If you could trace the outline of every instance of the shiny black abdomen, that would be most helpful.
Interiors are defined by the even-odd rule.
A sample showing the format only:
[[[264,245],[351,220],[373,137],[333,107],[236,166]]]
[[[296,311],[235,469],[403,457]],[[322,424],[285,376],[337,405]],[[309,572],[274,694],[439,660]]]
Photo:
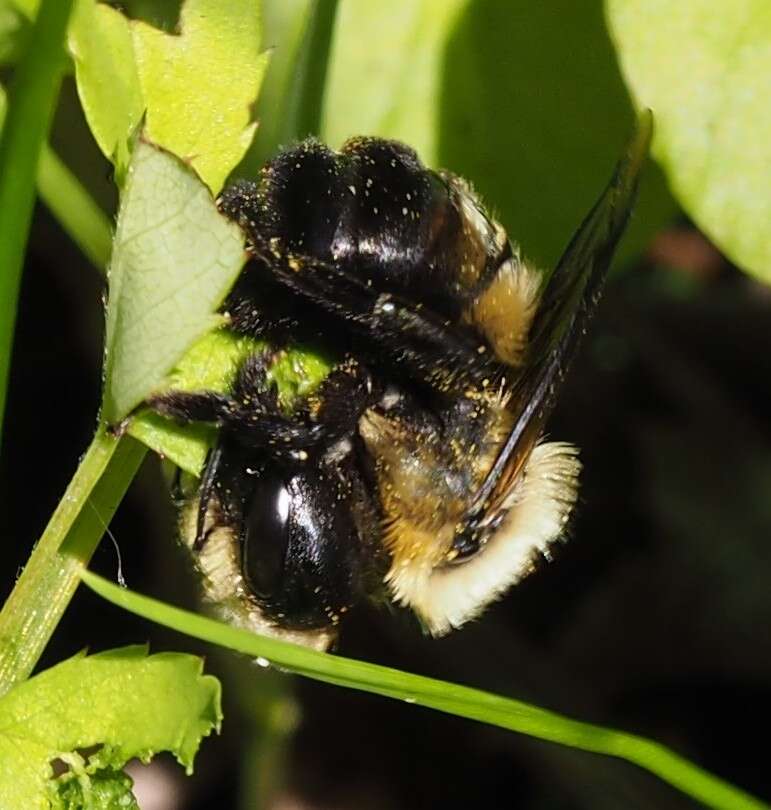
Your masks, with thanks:
[[[268,245],[276,239],[283,250],[328,261],[381,290],[402,294],[414,301],[429,303],[431,307],[452,317],[487,278],[500,260],[488,234],[475,231],[464,218],[457,180],[424,168],[413,150],[397,142],[373,138],[360,138],[349,141],[339,153],[312,139],[283,152],[264,167],[258,182],[242,181],[226,189],[220,201],[220,208],[243,227],[253,241]]]
[[[351,453],[333,463],[318,459],[294,467],[272,463],[262,455],[226,440],[223,444],[223,461],[218,471],[217,494],[226,522],[231,525],[237,537],[243,574],[250,592],[266,617],[285,627],[305,629],[334,625],[347,610],[360,600],[371,572],[364,569],[372,565],[371,555],[364,557],[365,539],[377,531],[378,514],[369,493],[363,486],[355,453]]]

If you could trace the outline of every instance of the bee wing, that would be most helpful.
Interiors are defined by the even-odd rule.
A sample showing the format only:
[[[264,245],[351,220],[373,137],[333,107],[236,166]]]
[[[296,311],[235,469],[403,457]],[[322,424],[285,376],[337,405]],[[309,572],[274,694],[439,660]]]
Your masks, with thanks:
[[[511,432],[475,499],[474,511],[481,510],[507,493],[533,448],[554,405],[559,389],[597,305],[613,254],[623,232],[635,200],[640,172],[646,158],[652,134],[652,114],[646,110],[639,118],[637,128],[609,183],[572,238],[545,287],[529,334],[527,354],[523,370],[511,393],[511,406],[517,416]]]

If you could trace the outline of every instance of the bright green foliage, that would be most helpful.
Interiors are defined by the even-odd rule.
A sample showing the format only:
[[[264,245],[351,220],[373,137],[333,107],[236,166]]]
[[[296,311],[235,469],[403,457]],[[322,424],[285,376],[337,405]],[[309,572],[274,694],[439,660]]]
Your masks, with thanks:
[[[140,23],[135,24],[135,45],[140,76],[147,107],[147,135],[190,163],[216,194],[231,170],[249,147],[256,125],[251,120],[250,108],[256,99],[268,57],[260,52],[259,3],[249,0],[188,0],[182,11],[180,36],[169,35]]]
[[[135,59],[131,26],[118,10],[92,0],[78,0],[69,31],[68,44],[75,65],[78,90],[82,106],[92,132],[102,152],[115,164],[118,176],[122,178],[128,165],[130,139],[141,120],[145,106]]]
[[[228,222],[219,214],[210,193],[193,172],[175,157],[141,140],[135,148],[122,199],[109,274],[109,299],[107,313],[104,404],[103,417],[110,424],[122,419],[161,383],[189,346],[223,320],[214,314],[238,273],[245,258],[242,234],[236,225]]]
[[[243,338],[239,338],[226,330],[218,330],[204,336],[193,345],[170,374],[164,389],[228,391],[240,362],[256,348],[255,344]],[[144,408],[132,421],[129,430],[130,434],[186,471],[198,476],[215,433],[214,428],[200,423],[187,426],[180,426]]]
[[[342,0],[339,9],[322,124],[322,136],[336,147],[352,135],[377,135],[400,138],[415,148],[427,165],[436,165],[439,154],[439,133],[441,117],[443,53],[460,12],[466,4],[463,0],[425,0],[391,5],[386,13],[374,13],[371,5],[365,2]]]
[[[640,106],[652,107],[658,124],[652,151],[666,171],[671,185],[686,211],[713,241],[736,263],[767,281],[771,281],[771,101],[771,4],[766,0],[735,0],[716,4],[707,0],[683,0],[674,4],[663,0],[607,0],[608,20],[616,42],[622,70]]]
[[[130,798],[126,777],[118,771],[133,756],[147,761],[157,752],[170,750],[190,774],[201,738],[220,728],[220,684],[214,677],[201,675],[202,660],[186,654],[166,653],[148,656],[145,647],[129,647],[88,657],[76,656],[19,685],[0,700],[0,806],[5,810],[34,810],[55,807],[132,807],[117,800]],[[52,782],[51,760],[60,759],[71,767],[67,773]],[[103,746],[86,760],[81,751],[93,746]]]
[[[84,766],[74,755],[71,761],[72,772],[69,778],[49,785],[49,794],[52,810],[141,810],[132,792],[132,779],[121,770],[106,767],[93,773],[88,773],[88,766]]]
[[[257,0],[186,0],[178,35],[164,33],[93,0],[79,0],[69,37],[83,107],[99,147],[114,161],[123,191],[110,275],[103,418],[118,422],[153,391],[170,388],[227,390],[241,360],[260,345],[214,328],[224,320],[215,314],[244,260],[242,235],[217,213],[212,198],[246,150],[254,131],[252,108],[265,68]],[[415,0],[376,12],[362,0],[341,0],[322,134],[335,146],[354,133],[399,137],[417,148],[427,165],[448,167],[473,181],[529,256],[550,267],[603,184],[634,117],[600,13],[603,2],[531,4],[520,0]],[[732,256],[759,271],[768,268],[768,247],[758,246],[768,217],[768,151],[768,110],[759,107],[760,82],[768,73],[769,15],[764,0],[746,0],[722,9],[713,24],[706,3],[679,6],[641,3],[606,0],[626,73],[639,98],[659,113],[658,155],[692,214]],[[11,690],[0,702],[0,808],[135,808],[128,778],[120,770],[127,758],[171,749],[188,771],[201,737],[220,724],[219,684],[201,674],[198,659],[173,654],[150,657],[134,649],[72,659]],[[571,720],[526,703],[394,670],[306,650],[225,626],[127,592],[86,573],[87,583],[113,601],[156,621],[327,682],[376,693],[637,763],[711,807],[760,807],[764,805],[649,740]],[[96,544],[95,520],[110,515],[140,461],[126,436],[120,442],[131,462],[123,469],[103,427],[36,553],[25,574],[32,586],[13,592],[26,607],[12,628],[24,627],[41,616],[41,604],[56,601],[59,617],[73,580]],[[182,431],[146,411],[133,419],[129,432],[197,475],[213,433],[201,425]],[[272,373],[286,408],[321,378],[330,366],[314,354],[282,353]],[[659,177],[643,191],[627,253],[638,251],[675,209]],[[291,93],[305,28],[292,21],[294,48],[277,80],[268,150],[297,128],[281,105]],[[0,0],[0,60],[18,48],[16,7],[30,19],[36,0]],[[13,630],[7,644],[31,647],[7,684],[27,674],[46,640]],[[51,780],[52,757],[70,766],[64,778]],[[144,139],[133,140],[144,121]],[[83,748],[102,746],[88,757]]]
[[[79,92],[91,130],[105,155],[115,161],[120,176],[125,165],[131,136],[144,115],[146,137],[190,163],[214,193],[218,192],[235,164],[241,159],[250,144],[256,124],[252,121],[251,107],[257,97],[268,56],[260,52],[259,4],[250,0],[188,0],[182,11],[179,34],[168,34],[139,21],[130,21],[117,11],[92,0],[79,0],[78,14],[70,32],[70,48],[75,59]]]
[[[259,123],[253,144],[238,171],[241,176],[253,176],[265,162],[275,154],[281,146],[286,144],[299,135],[294,126],[293,116],[299,67],[303,64],[303,50],[307,45],[307,37],[310,4],[309,0],[275,0],[263,4],[264,42],[281,44],[271,54],[270,61],[255,109],[255,115]]]
[[[360,0],[341,0],[325,103],[322,134],[334,147],[353,134],[372,134],[400,139],[414,147],[427,166],[446,168],[470,180],[528,258],[544,269],[551,269],[612,171],[613,163],[634,126],[635,115],[621,77],[603,19],[601,2],[579,3],[569,0],[536,3],[518,0],[503,4],[494,0],[423,0],[391,6],[383,13],[373,13],[372,6]],[[639,200],[620,250],[620,260],[639,255],[653,235],[676,214],[676,207],[655,167],[649,165],[642,183]]]

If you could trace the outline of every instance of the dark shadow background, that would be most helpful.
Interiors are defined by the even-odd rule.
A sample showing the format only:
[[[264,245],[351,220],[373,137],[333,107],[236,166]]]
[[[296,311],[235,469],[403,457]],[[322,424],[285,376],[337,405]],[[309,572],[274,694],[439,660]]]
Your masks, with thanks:
[[[409,616],[361,610],[345,628],[339,652],[536,702],[575,717],[648,735],[761,797],[771,797],[766,747],[755,742],[771,721],[771,587],[771,428],[771,292],[734,269],[682,218],[658,234],[641,258],[617,272],[548,430],[551,436],[579,444],[585,466],[580,503],[569,539],[555,557],[476,623],[442,641],[425,640]],[[376,810],[483,807],[545,809],[692,808],[691,801],[632,766],[375,697],[295,680],[300,720],[283,762],[284,785],[272,808],[372,808]],[[596,3],[582,3],[587,29],[559,27],[561,1],[547,11],[532,3],[489,38],[495,2],[475,2],[448,46],[441,151],[443,164],[473,178],[499,209],[513,236],[533,233],[530,252],[540,256],[541,233],[562,244],[604,179],[625,133],[608,131],[609,148],[574,142],[576,175],[553,177],[549,156],[563,137],[532,117],[509,129],[528,92],[564,109],[566,118],[585,118],[585,128],[603,127],[602,109],[627,103]],[[21,297],[0,476],[1,592],[4,599],[60,496],[93,432],[100,387],[102,282],[44,209],[37,209]],[[260,753],[255,725],[266,691],[286,689],[289,680],[137,620],[81,589],[67,613],[42,663],[48,666],[86,646],[94,650],[149,640],[154,648],[190,649],[207,654],[207,668],[226,680],[226,717],[222,738],[205,742],[191,781],[161,762],[169,808],[238,807],[238,784],[278,777],[272,744]],[[129,587],[193,607],[194,584],[174,540],[174,519],[155,459],[148,460],[112,524]],[[72,84],[66,84],[54,131],[54,146],[108,208],[114,204],[111,179],[81,120]],[[574,219],[552,222],[528,203],[527,189],[540,180],[555,187],[587,187]],[[670,219],[660,177],[652,171],[637,218]],[[590,47],[595,63],[592,75],[571,71],[570,48]],[[116,576],[115,550],[104,541],[92,566],[106,576]],[[516,56],[519,74],[506,64]]]

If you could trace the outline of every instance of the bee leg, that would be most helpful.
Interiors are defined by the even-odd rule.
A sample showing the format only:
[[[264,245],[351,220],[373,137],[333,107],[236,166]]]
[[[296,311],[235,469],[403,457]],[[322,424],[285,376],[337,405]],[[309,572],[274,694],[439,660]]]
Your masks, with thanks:
[[[312,420],[316,423],[324,426],[327,445],[356,431],[362,413],[377,402],[382,395],[383,385],[357,360],[350,356],[332,370],[309,400]]]
[[[170,392],[149,397],[144,403],[159,414],[183,423],[198,422],[222,423],[231,405],[230,397],[214,392],[198,392],[170,391]]]
[[[252,250],[269,266],[278,280],[294,292],[347,324],[367,340],[378,357],[387,357],[398,372],[424,383],[431,389],[445,393],[462,393],[469,388],[487,385],[502,373],[485,343],[468,328],[449,322],[424,306],[415,304],[397,295],[383,292],[329,263],[312,257],[272,252],[267,246],[254,245]]]
[[[265,339],[273,346],[284,346],[292,342],[302,330],[303,326],[296,314],[297,300],[285,287],[279,284],[262,263],[253,261],[243,270],[224,303],[223,310],[228,315],[230,326],[233,330],[256,339]]]
[[[264,451],[272,458],[289,463],[295,463],[353,433],[361,415],[379,397],[379,388],[365,367],[349,358],[332,370],[325,380],[297,413],[286,415],[282,412],[276,388],[266,377],[271,354],[261,353],[250,356],[242,365],[236,378],[231,396],[210,392],[191,392],[173,391],[149,398],[145,404],[160,414],[185,423],[201,421],[214,423],[222,428],[224,437],[233,437],[243,448]],[[210,465],[218,461],[213,454]]]
[[[196,533],[193,543],[194,552],[200,552],[205,545],[206,537],[206,519],[213,494],[216,488],[217,478],[222,460],[222,445],[219,441],[209,452],[203,472],[198,498],[198,506],[196,526]]]
[[[306,460],[310,455],[322,452],[338,441],[354,433],[362,413],[378,399],[381,390],[366,369],[356,361],[350,358],[335,367],[297,413],[287,416],[280,411],[277,399],[269,403],[263,398],[255,408],[255,399],[260,397],[260,383],[253,378],[254,369],[246,363],[240,372],[234,391],[234,404],[223,423],[223,429],[243,447],[265,451],[273,459],[292,464]]]
[[[172,479],[169,486],[171,498],[174,503],[182,503],[185,499],[184,490],[182,480],[182,469],[175,466]]]
[[[249,410],[259,413],[280,413],[276,390],[267,380],[267,370],[270,360],[270,353],[258,353],[249,357],[242,365],[236,378],[232,396],[212,391],[192,392],[174,390],[149,397],[144,403],[157,413],[183,423],[198,422],[208,422],[220,425],[226,424],[242,411]]]
[[[259,413],[280,415],[281,411],[277,388],[268,378],[268,371],[273,361],[273,354],[268,351],[252,354],[242,363],[236,376],[233,388],[232,400],[240,410],[249,410]]]

